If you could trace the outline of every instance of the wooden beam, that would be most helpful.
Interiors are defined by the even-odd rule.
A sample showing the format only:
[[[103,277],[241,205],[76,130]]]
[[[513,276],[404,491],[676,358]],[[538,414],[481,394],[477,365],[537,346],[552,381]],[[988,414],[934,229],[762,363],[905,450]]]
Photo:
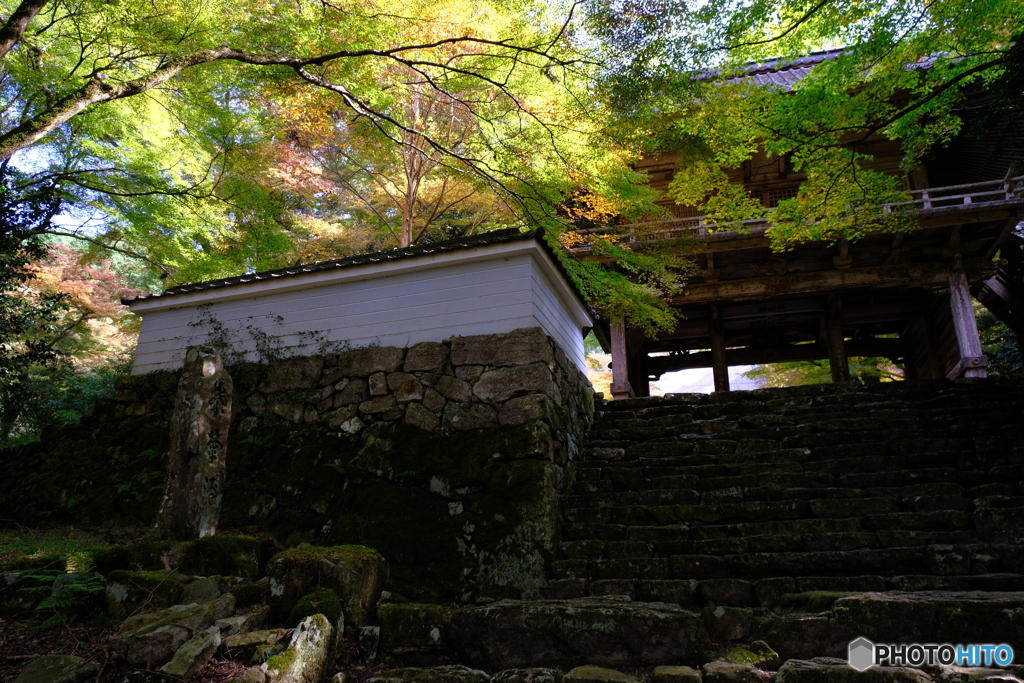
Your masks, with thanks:
[[[756,365],[770,363],[822,360],[829,357],[826,343],[813,343],[811,344],[793,344],[765,347],[751,347],[733,348],[728,350],[729,362],[733,365]],[[657,378],[665,373],[688,369],[713,367],[713,351],[698,351],[687,354],[648,357],[645,367],[650,377]],[[845,344],[848,355],[866,357],[885,357],[895,361],[905,357],[906,349],[906,341],[898,338],[876,338],[863,340],[850,340]]]
[[[711,340],[712,362],[715,391],[730,391],[727,353],[720,312],[718,305],[711,305]]]
[[[961,259],[958,255],[954,260],[954,266],[949,274],[950,296],[950,304],[959,350],[960,359],[947,376],[956,377],[961,375],[970,378],[982,378],[987,376],[984,359],[972,305],[968,282],[961,264]]]
[[[869,287],[902,287],[909,288],[942,285],[948,281],[949,269],[947,263],[925,262],[849,269],[791,273],[779,275],[697,284],[687,287],[685,294],[673,298],[672,303],[679,306],[728,300],[732,301],[766,299],[809,293],[829,293],[842,290]]]
[[[613,399],[629,398],[634,394],[628,378],[628,366],[625,327],[624,322],[621,318],[619,321],[611,324],[612,380],[610,389]]]
[[[829,357],[831,377],[834,383],[845,382],[850,380],[849,366],[844,343],[841,314],[841,297],[837,294],[833,294],[828,297],[826,328],[826,334]]]

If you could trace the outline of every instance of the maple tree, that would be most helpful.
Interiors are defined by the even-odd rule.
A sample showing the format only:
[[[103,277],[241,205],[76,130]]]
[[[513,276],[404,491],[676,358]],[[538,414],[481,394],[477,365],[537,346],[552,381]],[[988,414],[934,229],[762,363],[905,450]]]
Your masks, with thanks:
[[[905,216],[878,211],[881,204],[905,199],[899,179],[866,167],[871,157],[867,142],[879,136],[902,142],[904,173],[913,171],[929,151],[963,131],[963,112],[958,109],[968,88],[986,88],[996,97],[988,108],[989,119],[1008,120],[1023,111],[1020,81],[1024,66],[1020,21],[1024,6],[1019,0],[956,0],[893,2],[883,0],[749,0],[692,4],[684,0],[615,0],[591,5],[591,27],[605,47],[604,91],[619,114],[617,129],[620,136],[634,136],[651,151],[680,151],[680,159],[669,195],[682,205],[699,206],[722,227],[736,228],[742,219],[770,218],[775,248],[784,249],[799,241],[858,237],[868,231],[906,229]],[[786,160],[795,172],[807,175],[796,198],[783,200],[771,214],[727,176],[761,151]],[[805,76],[790,85],[758,84],[749,75],[761,64],[790,65],[814,50],[832,49]]]

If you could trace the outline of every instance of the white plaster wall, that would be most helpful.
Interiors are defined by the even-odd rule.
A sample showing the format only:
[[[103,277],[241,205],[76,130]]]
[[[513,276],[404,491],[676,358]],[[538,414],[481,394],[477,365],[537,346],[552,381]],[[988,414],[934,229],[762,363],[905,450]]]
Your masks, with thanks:
[[[328,342],[347,342],[352,348],[374,344],[407,347],[422,341],[441,341],[452,337],[505,332],[537,325],[556,340],[570,359],[583,369],[583,327],[592,324],[569,292],[560,273],[548,267],[551,258],[530,241],[513,251],[497,249],[494,258],[459,259],[456,251],[427,268],[388,269],[399,262],[352,267],[344,271],[366,270],[366,278],[347,271],[344,279],[319,284],[315,281],[337,277],[338,270],[303,275],[302,288],[295,288],[286,277],[273,284],[289,282],[289,287],[268,288],[265,281],[199,293],[139,301],[132,309],[144,316],[132,374],[180,367],[185,347],[207,341],[213,319],[247,360],[260,360],[255,339],[265,335],[279,341],[290,353],[311,354],[319,352],[311,334],[322,334]]]

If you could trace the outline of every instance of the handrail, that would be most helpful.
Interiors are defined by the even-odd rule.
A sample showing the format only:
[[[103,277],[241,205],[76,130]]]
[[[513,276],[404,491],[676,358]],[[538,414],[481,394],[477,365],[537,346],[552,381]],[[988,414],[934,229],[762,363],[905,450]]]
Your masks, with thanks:
[[[919,213],[959,206],[968,206],[980,202],[1003,201],[1017,198],[1024,189],[1024,175],[998,180],[915,190],[909,192],[913,199],[883,204],[882,208],[884,212],[902,211]],[[619,225],[580,231],[580,234],[621,234],[624,230],[627,243],[646,243],[693,237],[706,238],[712,235],[720,235],[724,237],[742,233],[732,230],[715,231],[713,222],[709,221],[707,216],[697,216]],[[739,221],[750,229],[770,224],[770,218]],[[945,194],[954,191],[976,189],[976,191],[952,195]],[[572,248],[573,251],[586,250],[589,245],[582,244]],[[668,224],[675,226],[661,229],[649,229],[653,226]],[[637,233],[638,228],[644,228],[642,233]]]

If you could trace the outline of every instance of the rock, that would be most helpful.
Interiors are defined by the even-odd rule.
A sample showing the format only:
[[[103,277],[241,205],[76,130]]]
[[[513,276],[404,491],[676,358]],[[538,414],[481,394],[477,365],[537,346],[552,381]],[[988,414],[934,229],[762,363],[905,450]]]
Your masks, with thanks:
[[[206,629],[216,621],[230,616],[234,610],[234,597],[229,592],[210,602],[184,607],[177,606],[152,615],[143,615],[126,621],[119,632],[110,639],[111,648],[123,658],[135,665],[144,665],[150,670],[169,661],[176,651],[190,639],[194,633]]]
[[[491,427],[497,425],[497,416],[494,409],[488,405],[482,404],[448,402],[445,407],[443,415],[445,428],[457,431],[464,431]]]
[[[838,599],[833,607],[836,622],[874,642],[888,643],[907,642],[940,643],[947,642],[951,634],[956,634],[957,642],[968,643],[1024,643],[1024,620],[1017,616],[1024,611],[1024,594],[1011,592],[975,592],[925,591],[917,593],[913,592],[864,593]],[[843,653],[832,655],[842,657]]]
[[[604,597],[592,597],[572,600],[547,600],[498,603],[484,607],[465,608],[454,612],[447,635],[450,649],[469,665],[492,670],[529,666],[539,662],[549,665],[570,665],[583,660],[597,665],[648,664],[694,659],[711,644],[699,617],[674,605],[659,603],[639,603]]]
[[[700,672],[692,668],[683,666],[659,666],[654,669],[651,679],[651,683],[702,683]]]
[[[540,419],[551,420],[556,408],[550,399],[542,394],[531,394],[508,400],[502,407],[499,413],[499,424],[521,424],[531,420]]]
[[[796,581],[791,577],[776,577],[759,580],[754,585],[755,592],[758,602],[764,607],[772,607],[778,604],[784,595],[796,592]]]
[[[627,674],[611,669],[590,665],[573,668],[563,678],[563,683],[638,683],[637,679]]]
[[[442,395],[432,388],[428,388],[424,393],[423,403],[423,407],[432,412],[437,412],[442,410],[447,401]]]
[[[518,366],[539,362],[553,365],[554,359],[550,342],[542,329],[537,327],[519,329],[508,333],[459,337],[452,340],[451,357],[453,364],[457,366],[467,365]]]
[[[272,412],[287,421],[296,424],[301,424],[305,414],[305,406],[302,404],[275,397],[269,401],[269,407]]]
[[[161,609],[176,604],[187,581],[186,577],[176,572],[163,571],[139,572],[117,570],[109,573],[105,594],[109,613],[116,619],[123,619],[141,609]]]
[[[365,423],[358,417],[353,416],[352,412],[346,408],[342,408],[328,413],[324,417],[324,423],[331,429],[335,429],[350,435],[358,433],[365,428]]]
[[[936,683],[973,683],[977,681],[985,681],[991,683],[1018,683],[1021,679],[1005,669],[1001,669],[977,667],[939,666],[939,672],[935,677]]]
[[[438,342],[421,342],[411,347],[407,352],[403,368],[406,373],[419,372],[437,372],[441,370],[449,355],[449,350],[447,346]]]
[[[260,666],[257,666],[249,668],[240,676],[232,680],[231,683],[265,683],[266,679],[266,674]]]
[[[753,614],[751,609],[719,606],[708,606],[700,613],[710,637],[716,641],[723,641],[744,639],[750,632],[753,622]]]
[[[296,356],[275,360],[267,366],[264,378],[260,385],[260,390],[264,393],[272,393],[285,390],[308,389],[317,385],[323,368],[323,356]]]
[[[822,655],[838,657],[846,656],[849,642],[860,635],[847,626],[838,623],[828,615],[791,614],[775,621],[763,635],[763,639],[778,653],[783,661],[790,659],[806,659]]]
[[[217,620],[215,624],[221,631],[222,637],[244,634],[262,628],[268,624],[271,612],[270,607],[263,605],[258,605],[243,615]]]
[[[482,374],[485,368],[479,365],[469,365],[465,366],[460,366],[455,368],[455,376],[459,379],[472,384],[476,382]]]
[[[414,375],[406,373],[397,372],[387,375],[387,386],[395,396],[398,403],[403,404],[415,401],[420,401],[423,396],[423,388],[418,378]]]
[[[445,666],[429,668],[399,668],[384,672],[378,676],[368,679],[366,683],[488,683],[489,677],[485,672],[473,669],[460,665]]]
[[[931,677],[921,670],[901,667],[880,667],[874,666],[862,672],[857,672],[842,659],[821,657],[810,660],[788,660],[780,669],[775,679],[776,683],[931,683]]]
[[[364,379],[355,379],[344,385],[346,386],[333,396],[333,403],[334,407],[339,408],[346,407],[353,404],[357,404],[370,399],[369,383]]]
[[[778,655],[765,641],[757,640],[746,646],[735,647],[715,655],[715,660],[736,664],[749,664],[760,670],[776,670],[781,662]]]
[[[276,619],[284,620],[302,597],[320,588],[333,589],[342,603],[346,624],[356,628],[366,624],[388,578],[388,564],[380,555],[371,549],[360,546],[308,547],[287,550],[274,556],[268,564],[267,574],[270,578],[270,590],[269,603]]]
[[[371,375],[368,379],[369,390],[371,397],[378,396],[383,396],[388,394],[388,387],[385,373],[381,372],[378,372]]]
[[[524,669],[509,669],[498,672],[491,676],[491,683],[558,683],[563,677],[557,670],[548,668],[526,668]]]
[[[770,676],[758,670],[750,664],[738,664],[721,661],[714,661],[703,665],[703,683],[766,683]]]
[[[428,432],[434,432],[439,425],[439,421],[436,415],[421,404],[416,402],[407,404],[405,411],[404,422],[411,425]]]
[[[322,589],[302,597],[291,610],[287,623],[291,625],[296,625],[314,614],[323,614],[335,629],[342,628],[344,623],[341,604],[336,593],[330,589]]]
[[[94,678],[99,672],[99,666],[80,657],[65,655],[50,654],[41,656],[34,660],[14,679],[14,683],[83,683],[89,679]]]
[[[365,415],[371,415],[384,414],[397,408],[397,403],[395,397],[391,394],[383,396],[379,396],[359,404],[359,411]]]
[[[170,662],[161,667],[159,672],[185,679],[196,673],[213,655],[221,644],[221,636],[219,627],[215,626],[199,633],[184,643],[175,653]]]
[[[348,351],[339,355],[337,367],[341,370],[343,376],[365,378],[376,372],[394,372],[402,365],[405,353],[404,349],[393,347],[369,346]]]
[[[380,625],[380,647],[385,654],[403,654],[411,652],[425,652],[444,649],[448,643],[445,637],[448,622],[450,618],[451,608],[439,605],[390,603],[378,606],[377,619]]]
[[[267,681],[271,683],[317,683],[323,678],[329,664],[328,657],[332,641],[332,628],[325,616],[318,614],[307,618],[298,625],[293,635],[291,645],[285,651],[270,658],[264,665]]]
[[[536,393],[554,396],[554,385],[551,371],[546,363],[536,363],[528,365],[504,367],[484,372],[473,388],[473,393],[481,400],[488,403],[500,403],[518,395]]]
[[[434,387],[439,394],[449,400],[461,403],[467,403],[471,400],[472,392],[472,388],[469,383],[448,375],[444,375],[437,380]]]
[[[185,585],[181,595],[179,599],[181,604],[198,604],[215,599],[220,596],[223,592],[221,585],[222,580],[220,576],[211,576],[197,580]]]
[[[224,639],[223,644],[230,656],[240,661],[252,664],[262,664],[271,657],[281,652],[287,647],[289,631],[285,629],[272,629],[252,632],[230,636]]]

